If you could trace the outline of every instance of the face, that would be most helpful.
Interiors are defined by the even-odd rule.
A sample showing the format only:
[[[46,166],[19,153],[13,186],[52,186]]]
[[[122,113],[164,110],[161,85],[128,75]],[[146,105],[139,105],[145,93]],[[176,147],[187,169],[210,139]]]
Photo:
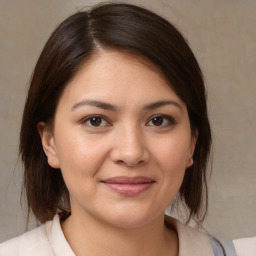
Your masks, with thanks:
[[[131,55],[113,51],[102,51],[90,59],[79,71],[65,89],[58,104],[56,112],[53,131],[49,130],[43,123],[39,124],[39,128],[42,141],[50,165],[55,168],[60,168],[70,194],[72,215],[80,214],[120,227],[138,227],[163,216],[164,210],[175,197],[181,185],[185,171],[192,163],[192,157],[196,139],[191,134],[190,124],[186,106],[170,87],[163,77],[148,64]]]

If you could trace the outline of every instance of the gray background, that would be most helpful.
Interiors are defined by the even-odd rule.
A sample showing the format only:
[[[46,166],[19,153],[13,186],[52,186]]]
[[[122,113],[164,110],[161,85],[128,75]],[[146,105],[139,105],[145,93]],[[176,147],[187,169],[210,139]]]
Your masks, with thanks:
[[[139,4],[157,12],[177,25],[189,42],[204,72],[209,95],[209,110],[214,134],[213,173],[211,181],[209,213],[204,226],[210,233],[232,238],[256,235],[256,223],[255,219],[256,207],[256,134],[256,108],[255,104],[256,88],[255,84],[256,80],[256,0],[250,0],[150,0],[130,1],[125,2]],[[82,6],[89,6],[99,1],[49,0],[1,0],[0,5],[0,50],[1,54],[0,67],[0,172],[0,242],[24,232],[25,228],[24,211],[20,206],[20,185],[21,169],[17,159],[18,140],[20,123],[26,93],[31,73],[41,50],[50,33],[58,23]]]

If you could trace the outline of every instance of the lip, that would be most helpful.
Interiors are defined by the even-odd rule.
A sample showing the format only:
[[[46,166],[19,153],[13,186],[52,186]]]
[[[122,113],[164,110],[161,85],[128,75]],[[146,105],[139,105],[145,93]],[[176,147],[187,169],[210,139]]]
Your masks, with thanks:
[[[125,196],[135,196],[140,194],[144,192],[150,188],[155,182],[155,181],[147,177],[141,176],[133,177],[120,176],[116,177],[112,177],[102,181],[101,182],[106,186],[115,192]]]

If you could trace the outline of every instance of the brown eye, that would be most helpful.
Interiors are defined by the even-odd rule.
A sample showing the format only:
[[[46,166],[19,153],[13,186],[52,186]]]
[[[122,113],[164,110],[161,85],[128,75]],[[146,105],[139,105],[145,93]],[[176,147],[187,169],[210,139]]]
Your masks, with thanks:
[[[155,126],[161,126],[163,123],[164,122],[163,117],[154,117],[152,120],[152,124]]]
[[[110,126],[110,124],[104,116],[98,115],[92,115],[87,117],[81,121],[82,124],[88,126],[92,128],[98,128]]]
[[[176,124],[176,122],[174,118],[170,116],[164,115],[156,115],[152,117],[149,121],[148,123],[147,121],[147,126],[151,126],[156,127],[165,128]]]
[[[95,127],[101,126],[102,122],[102,118],[98,117],[92,117],[88,120],[91,126],[97,126]]]

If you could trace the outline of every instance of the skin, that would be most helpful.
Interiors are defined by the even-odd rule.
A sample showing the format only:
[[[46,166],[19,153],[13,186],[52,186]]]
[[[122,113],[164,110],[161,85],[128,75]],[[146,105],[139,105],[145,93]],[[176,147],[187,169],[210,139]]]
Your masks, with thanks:
[[[57,107],[53,131],[49,129],[45,123],[40,123],[38,127],[44,149],[50,165],[55,168],[60,168],[70,194],[72,215],[61,225],[67,240],[76,255],[178,255],[178,241],[176,231],[164,225],[164,210],[172,201],[178,192],[184,176],[185,169],[191,166],[193,162],[192,158],[196,141],[196,137],[191,134],[191,129],[186,106],[171,88],[162,75],[148,63],[135,56],[119,52],[102,50],[85,63],[64,90]],[[134,177],[143,176],[153,181],[149,188],[137,194],[120,193],[108,187],[103,181],[116,176]]]

